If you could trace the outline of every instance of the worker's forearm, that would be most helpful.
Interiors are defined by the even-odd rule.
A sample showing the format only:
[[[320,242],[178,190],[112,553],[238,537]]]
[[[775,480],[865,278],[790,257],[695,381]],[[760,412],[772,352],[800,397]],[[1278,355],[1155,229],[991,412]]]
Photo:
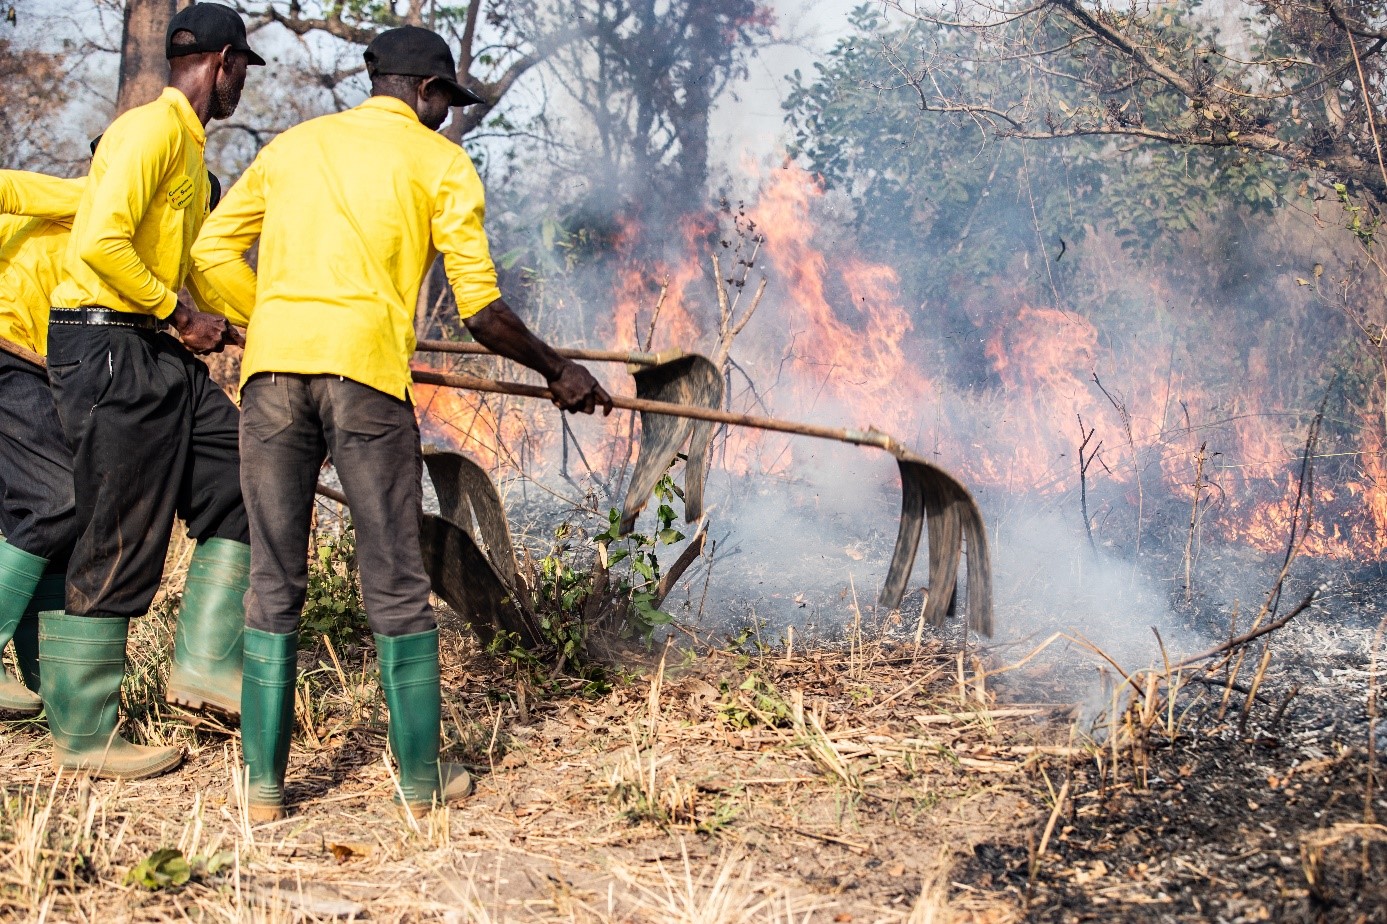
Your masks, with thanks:
[[[128,302],[138,307],[143,311],[161,318],[167,317],[175,308],[177,294],[158,280],[143,262],[128,239],[110,236],[92,238],[82,241],[78,255],[104,283]]]
[[[243,259],[238,258],[204,269],[195,269],[189,276],[190,287],[196,297],[200,296],[201,308],[223,316],[238,326],[247,327],[254,307],[257,284],[256,274]]]
[[[16,170],[0,170],[0,212],[62,222],[71,222],[85,186],[85,179],[64,179]]]
[[[550,380],[560,375],[566,361],[544,342],[534,335],[503,299],[497,299],[480,312],[465,319],[464,323],[477,342],[494,352],[535,370]]]

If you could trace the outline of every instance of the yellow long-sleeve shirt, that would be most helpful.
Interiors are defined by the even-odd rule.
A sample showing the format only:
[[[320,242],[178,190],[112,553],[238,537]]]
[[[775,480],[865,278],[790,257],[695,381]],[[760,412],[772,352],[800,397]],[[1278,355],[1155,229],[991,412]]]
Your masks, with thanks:
[[[69,237],[70,225],[86,183],[86,179],[61,179],[34,173],[0,170],[0,336],[40,354],[46,353],[47,326],[51,294],[57,284]]]
[[[236,312],[250,316],[241,382],[262,371],[341,375],[402,399],[410,392],[409,360],[415,348],[414,313],[422,277],[440,252],[462,317],[470,317],[501,296],[483,227],[485,194],[471,159],[461,148],[422,125],[408,105],[390,97],[373,97],[351,110],[310,120],[283,133],[264,148],[207,221],[192,251],[195,266]],[[259,239],[258,276],[243,255]]]
[[[165,318],[176,308],[178,291],[186,284],[200,308],[225,315],[235,323],[245,324],[191,272],[190,249],[208,212],[210,188],[204,161],[205,130],[185,95],[168,87],[157,100],[125,112],[108,127],[93,158],[89,179],[77,210],[63,268],[63,278],[53,295],[54,308],[96,306]]]

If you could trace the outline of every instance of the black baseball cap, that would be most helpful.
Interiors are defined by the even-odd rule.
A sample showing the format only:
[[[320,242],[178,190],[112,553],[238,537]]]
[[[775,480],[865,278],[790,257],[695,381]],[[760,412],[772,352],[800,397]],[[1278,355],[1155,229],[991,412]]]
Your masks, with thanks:
[[[185,55],[220,52],[227,47],[246,54],[251,65],[265,65],[265,60],[250,48],[244,23],[239,13],[226,5],[210,2],[197,2],[175,13],[166,29],[166,57],[171,59]],[[180,31],[188,31],[195,39],[194,43],[174,45],[173,36]]]
[[[483,98],[457,82],[454,58],[445,39],[431,30],[416,26],[404,26],[384,31],[377,35],[366,48],[364,55],[366,63],[375,73],[419,77],[432,77],[449,90],[453,107],[486,102]]]

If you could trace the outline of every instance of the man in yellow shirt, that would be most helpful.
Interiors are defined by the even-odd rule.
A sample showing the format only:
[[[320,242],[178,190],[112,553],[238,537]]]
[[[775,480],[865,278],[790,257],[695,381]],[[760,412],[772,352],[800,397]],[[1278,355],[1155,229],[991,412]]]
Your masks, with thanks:
[[[175,512],[198,543],[180,616],[167,695],[175,702],[239,713],[243,589],[248,584],[249,532],[239,488],[238,413],[193,353],[213,351],[238,339],[227,321],[245,321],[209,292],[191,266],[189,250],[208,211],[209,185],[204,159],[205,124],[234,113],[250,65],[265,63],[247,45],[244,23],[233,9],[214,3],[196,3],[174,14],[165,39],[171,81],[158,100],[121,114],[102,136],[74,222],[61,282],[53,294],[48,347],[49,380],[73,459],[79,537],[69,563],[65,610],[40,614],[41,688],[58,766],[131,779],[166,772],[182,760],[179,748],[133,746],[115,731],[129,619],[145,614],[159,585]],[[185,283],[199,305],[217,314],[204,313],[179,300]],[[182,343],[159,331],[163,321],[178,329]]]
[[[0,613],[0,650],[13,638],[22,684],[0,668],[0,711],[26,716],[40,713],[37,617],[38,611],[62,606],[66,563],[76,538],[71,455],[65,443],[41,360],[46,347],[49,304],[73,216],[85,182],[16,171],[0,171],[0,492]]]
[[[403,801],[415,815],[471,791],[465,769],[439,762],[440,702],[438,635],[417,535],[422,516],[420,439],[411,399],[409,361],[414,349],[414,310],[421,280],[440,252],[463,320],[479,342],[544,374],[561,408],[591,412],[611,399],[583,367],[562,359],[528,330],[501,298],[483,227],[484,201],[481,182],[466,152],[437,133],[450,108],[480,101],[457,83],[452,54],[443,38],[428,30],[410,26],[383,32],[365,50],[373,96],[355,109],[312,120],[287,131],[266,146],[205,226],[192,254],[207,282],[250,321],[242,370],[242,481],[251,527],[253,556],[246,622],[241,736],[248,775],[247,809],[256,821],[281,817],[294,696],[295,644],[307,579],[305,558],[315,480],[325,457],[333,460],[352,510],[365,605],[377,646],[390,720],[389,735]],[[243,255],[259,240],[258,276]]]

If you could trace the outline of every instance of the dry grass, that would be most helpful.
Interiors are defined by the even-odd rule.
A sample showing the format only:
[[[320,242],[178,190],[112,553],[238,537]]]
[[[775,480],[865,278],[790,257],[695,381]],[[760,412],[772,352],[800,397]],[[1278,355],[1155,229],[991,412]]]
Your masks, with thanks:
[[[657,666],[625,675],[602,692],[485,656],[454,623],[445,621],[445,747],[478,774],[478,792],[466,805],[411,823],[392,807],[390,769],[383,759],[386,718],[369,650],[321,650],[303,656],[288,790],[294,813],[283,821],[252,828],[239,810],[236,740],[212,726],[192,726],[158,703],[170,639],[167,605],[137,625],[126,692],[134,740],[178,742],[190,751],[186,766],[163,779],[124,784],[53,775],[40,722],[8,724],[0,742],[0,919],[41,921],[316,921],[368,916],[374,921],[605,921],[737,922],[1017,920],[1014,897],[971,892],[949,899],[948,872],[975,844],[1022,825],[1040,826],[1048,814],[1034,769],[1064,731],[1044,708],[998,708],[942,646],[884,644],[859,626],[847,651],[797,648],[793,657],[711,648],[695,653],[668,650]],[[151,891],[125,881],[131,868],[163,848],[176,848],[190,864],[189,882]]]

